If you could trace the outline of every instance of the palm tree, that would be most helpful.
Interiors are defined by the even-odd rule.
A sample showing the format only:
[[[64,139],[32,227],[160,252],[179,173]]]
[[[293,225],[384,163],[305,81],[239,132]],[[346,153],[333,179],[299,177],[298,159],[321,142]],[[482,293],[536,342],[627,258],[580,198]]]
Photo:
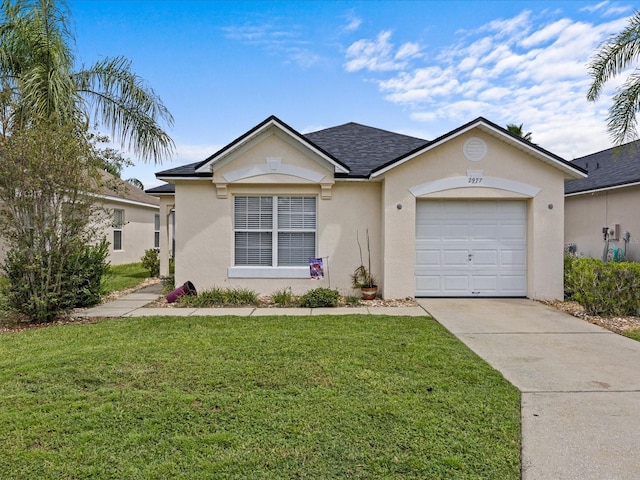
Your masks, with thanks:
[[[531,142],[532,140],[532,133],[530,132],[524,133],[523,128],[523,124],[518,125],[514,124],[507,124],[507,130],[511,133],[522,138],[527,141]]]
[[[111,136],[119,141],[123,148],[129,148],[142,160],[160,161],[173,153],[174,143],[161,124],[172,125],[173,118],[158,96],[141,78],[131,71],[131,62],[123,57],[106,58],[87,68],[75,71],[74,38],[69,29],[69,10],[63,0],[2,0],[0,12],[0,122],[5,136],[15,129],[24,128],[40,120],[54,121],[61,124],[75,124],[84,129],[89,125],[97,123],[111,130]]]
[[[629,19],[628,25],[618,34],[613,36],[601,45],[599,49],[592,58],[589,67],[589,72],[592,78],[592,83],[587,94],[588,101],[596,101],[600,94],[605,83],[609,80],[632,66],[640,56],[640,11],[636,11]],[[638,137],[636,115],[640,108],[640,70],[636,67],[613,97],[613,104],[609,110],[607,119],[609,133],[616,144],[620,145]]]

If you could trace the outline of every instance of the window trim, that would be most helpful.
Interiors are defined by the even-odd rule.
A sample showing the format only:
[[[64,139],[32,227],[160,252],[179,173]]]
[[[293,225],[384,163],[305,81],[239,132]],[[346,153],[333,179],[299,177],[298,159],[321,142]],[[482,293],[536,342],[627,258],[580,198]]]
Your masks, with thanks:
[[[123,227],[125,223],[125,209],[114,209],[113,226],[113,244],[112,242],[113,251],[118,251],[116,252],[124,251],[124,242]],[[119,244],[120,242],[120,248],[116,248],[116,233],[120,234]],[[116,212],[121,212],[121,217],[119,223],[117,223]]]
[[[160,221],[160,214],[154,214],[154,248],[159,249],[160,247],[160,234],[161,230]]]
[[[288,194],[266,195],[243,194],[233,196],[232,225],[232,249],[231,260],[233,264],[228,268],[227,273],[228,278],[309,278],[309,265],[294,265],[278,266],[279,245],[278,238],[279,233],[301,232],[306,233],[312,232],[314,236],[314,252],[312,258],[317,257],[318,245],[318,206],[317,195],[309,194]],[[247,231],[266,231],[259,230],[236,229],[235,222],[236,210],[235,212],[236,199],[242,197],[272,197],[272,228],[268,231],[272,234],[271,250],[271,265],[235,265],[236,258],[235,245],[236,233]],[[295,198],[314,198],[315,206],[314,229],[307,229],[294,230],[290,228],[278,228],[278,213],[279,199],[284,197]]]

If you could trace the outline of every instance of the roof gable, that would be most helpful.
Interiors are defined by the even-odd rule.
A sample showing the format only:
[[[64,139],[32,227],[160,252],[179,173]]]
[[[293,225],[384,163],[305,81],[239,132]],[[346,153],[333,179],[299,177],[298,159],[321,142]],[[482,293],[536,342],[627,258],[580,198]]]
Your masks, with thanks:
[[[640,139],[629,143],[575,159],[571,163],[588,171],[588,178],[571,181],[565,185],[565,194],[571,194],[618,187],[640,183]]]
[[[585,178],[586,171],[579,167],[570,163],[558,156],[528,141],[489,121],[482,117],[478,118],[447,133],[430,142],[426,145],[418,148],[376,169],[372,173],[372,178],[381,175],[395,167],[404,163],[440,145],[474,129],[478,129],[501,140],[510,145],[523,151],[544,162],[549,164],[562,171],[567,179]]]
[[[194,169],[196,174],[201,174],[210,172],[214,164],[222,162],[226,159],[232,157],[235,153],[240,151],[254,140],[267,132],[271,129],[275,129],[297,142],[307,149],[333,166],[336,173],[349,173],[349,167],[337,158],[312,142],[304,136],[274,116],[273,115],[230,143],[226,146],[203,161],[195,165]]]

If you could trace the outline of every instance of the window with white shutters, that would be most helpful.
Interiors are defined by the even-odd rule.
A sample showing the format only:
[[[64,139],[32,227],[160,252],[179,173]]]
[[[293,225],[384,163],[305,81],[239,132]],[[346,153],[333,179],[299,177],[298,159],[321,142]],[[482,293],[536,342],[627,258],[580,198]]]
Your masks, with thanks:
[[[234,203],[235,266],[307,266],[309,258],[315,257],[316,237],[316,197],[280,196],[235,196]]]

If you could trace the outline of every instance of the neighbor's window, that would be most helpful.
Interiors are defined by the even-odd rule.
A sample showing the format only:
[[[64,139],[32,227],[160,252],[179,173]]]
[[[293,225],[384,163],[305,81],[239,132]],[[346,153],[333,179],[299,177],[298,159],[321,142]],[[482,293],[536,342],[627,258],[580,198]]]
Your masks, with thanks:
[[[155,214],[154,219],[154,248],[159,248],[160,246],[160,216],[159,214]]]
[[[113,250],[123,250],[123,245],[122,241],[123,237],[123,233],[122,228],[124,224],[124,210],[114,209],[113,234]]]
[[[316,233],[316,197],[280,196],[236,196],[234,202],[235,266],[307,266],[309,259],[315,257]]]

